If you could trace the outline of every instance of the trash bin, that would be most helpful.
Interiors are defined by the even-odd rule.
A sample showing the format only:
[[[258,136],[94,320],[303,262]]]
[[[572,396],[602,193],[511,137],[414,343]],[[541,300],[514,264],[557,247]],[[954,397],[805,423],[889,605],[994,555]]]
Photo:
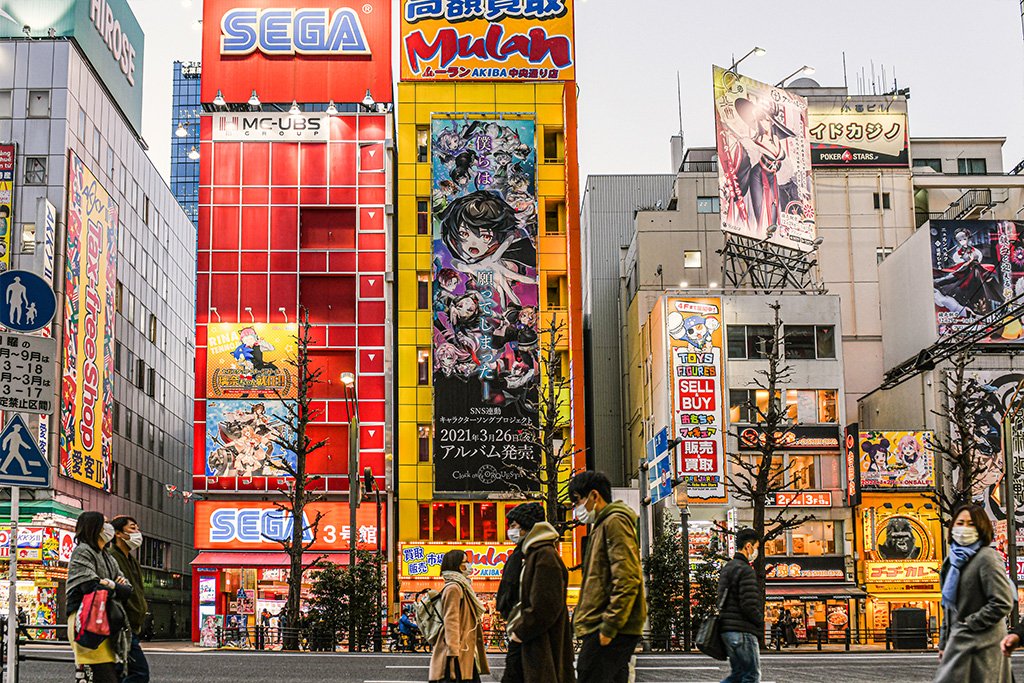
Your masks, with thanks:
[[[916,608],[899,608],[891,611],[891,626],[892,642],[894,649],[927,649],[928,645],[927,614],[924,609]]]

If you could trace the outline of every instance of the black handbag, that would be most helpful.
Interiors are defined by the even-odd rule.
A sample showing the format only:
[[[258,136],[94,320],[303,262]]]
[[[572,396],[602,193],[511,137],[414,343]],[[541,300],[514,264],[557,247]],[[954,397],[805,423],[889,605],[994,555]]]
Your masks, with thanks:
[[[728,586],[717,604],[717,609],[701,623],[696,635],[695,643],[698,650],[704,654],[717,660],[727,660],[728,656],[724,643],[721,637],[720,616],[729,594]]]

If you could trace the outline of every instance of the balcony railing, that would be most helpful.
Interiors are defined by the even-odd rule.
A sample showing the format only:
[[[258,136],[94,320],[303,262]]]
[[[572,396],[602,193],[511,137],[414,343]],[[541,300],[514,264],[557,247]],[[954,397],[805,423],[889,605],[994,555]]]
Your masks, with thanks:
[[[991,189],[971,189],[966,192],[957,200],[952,203],[939,217],[940,220],[958,220],[966,218],[976,210],[979,209],[989,208],[993,206]]]

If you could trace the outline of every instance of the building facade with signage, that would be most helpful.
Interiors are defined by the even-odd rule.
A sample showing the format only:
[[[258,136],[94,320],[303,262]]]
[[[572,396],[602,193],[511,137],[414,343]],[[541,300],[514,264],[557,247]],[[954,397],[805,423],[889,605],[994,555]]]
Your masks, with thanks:
[[[295,455],[273,442],[291,432],[289,404],[297,399],[298,381],[290,361],[299,351],[297,336],[308,318],[310,365],[322,374],[311,390],[316,414],[307,432],[314,442],[327,441],[305,461],[319,499],[307,509],[311,549],[330,562],[348,564],[351,547],[386,551],[391,505],[384,504],[379,527],[373,502],[361,504],[355,521],[349,519],[349,413],[342,373],[353,373],[358,412],[357,473],[369,468],[382,492],[393,490],[385,474],[392,446],[387,404],[391,389],[388,255],[391,250],[393,153],[390,4],[336,0],[308,9],[280,0],[264,0],[244,7],[224,0],[204,4],[199,176],[195,437],[192,485],[198,496],[195,541],[194,640],[218,624],[242,622],[252,626],[263,607],[276,614],[286,597],[288,558],[278,540],[291,535],[291,519],[273,506],[290,482],[285,466]],[[273,17],[301,21],[312,30],[287,36],[262,28]]]
[[[179,492],[188,489],[193,430],[185,416],[192,403],[192,352],[194,229],[140,143],[143,35],[125,3],[111,2],[101,21],[117,24],[122,40],[117,61],[89,13],[89,3],[68,3],[67,25],[31,25],[32,41],[21,34],[22,17],[17,16],[17,37],[0,38],[0,55],[7,66],[0,77],[0,139],[4,144],[7,176],[0,181],[4,251],[0,267],[28,270],[51,282],[59,301],[53,322],[41,332],[58,340],[59,358],[51,368],[58,409],[26,420],[53,469],[52,489],[22,496],[18,600],[36,623],[65,623],[63,589],[69,545],[77,516],[84,510],[97,510],[110,517],[126,513],[138,520],[145,536],[139,555],[152,614],[151,631],[157,637],[183,637],[189,623],[192,506]]]
[[[202,110],[200,95],[201,66],[199,62],[185,62],[175,61],[173,68],[171,132],[171,190],[188,217],[195,223],[198,219],[199,162],[198,156],[200,125]]]
[[[576,466],[583,467],[584,409],[579,236],[576,98],[572,1],[556,0],[559,12],[524,11],[515,16],[462,16],[463,3],[405,0],[401,6],[396,263],[396,440],[398,490],[397,523],[402,555],[397,586],[400,600],[409,600],[420,588],[439,586],[433,559],[451,547],[472,547],[475,557],[502,557],[511,547],[506,535],[505,513],[538,487],[529,474],[539,455],[532,441],[539,425],[538,402],[545,357],[557,362],[569,386],[559,398],[556,440],[579,449]],[[492,603],[498,580],[494,565],[483,562],[474,568],[477,591]],[[553,321],[560,330],[545,356],[545,331]]]

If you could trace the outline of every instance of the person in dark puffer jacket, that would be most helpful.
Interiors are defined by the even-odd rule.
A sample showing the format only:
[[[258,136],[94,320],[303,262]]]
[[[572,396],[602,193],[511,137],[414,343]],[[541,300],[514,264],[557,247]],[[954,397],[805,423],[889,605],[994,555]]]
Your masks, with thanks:
[[[736,537],[737,554],[721,569],[718,590],[719,600],[728,591],[719,619],[721,635],[729,658],[732,673],[721,683],[756,683],[760,682],[759,643],[763,638],[765,630],[764,613],[764,598],[754,570],[750,563],[757,557],[759,539],[754,529],[744,528],[738,531]]]

